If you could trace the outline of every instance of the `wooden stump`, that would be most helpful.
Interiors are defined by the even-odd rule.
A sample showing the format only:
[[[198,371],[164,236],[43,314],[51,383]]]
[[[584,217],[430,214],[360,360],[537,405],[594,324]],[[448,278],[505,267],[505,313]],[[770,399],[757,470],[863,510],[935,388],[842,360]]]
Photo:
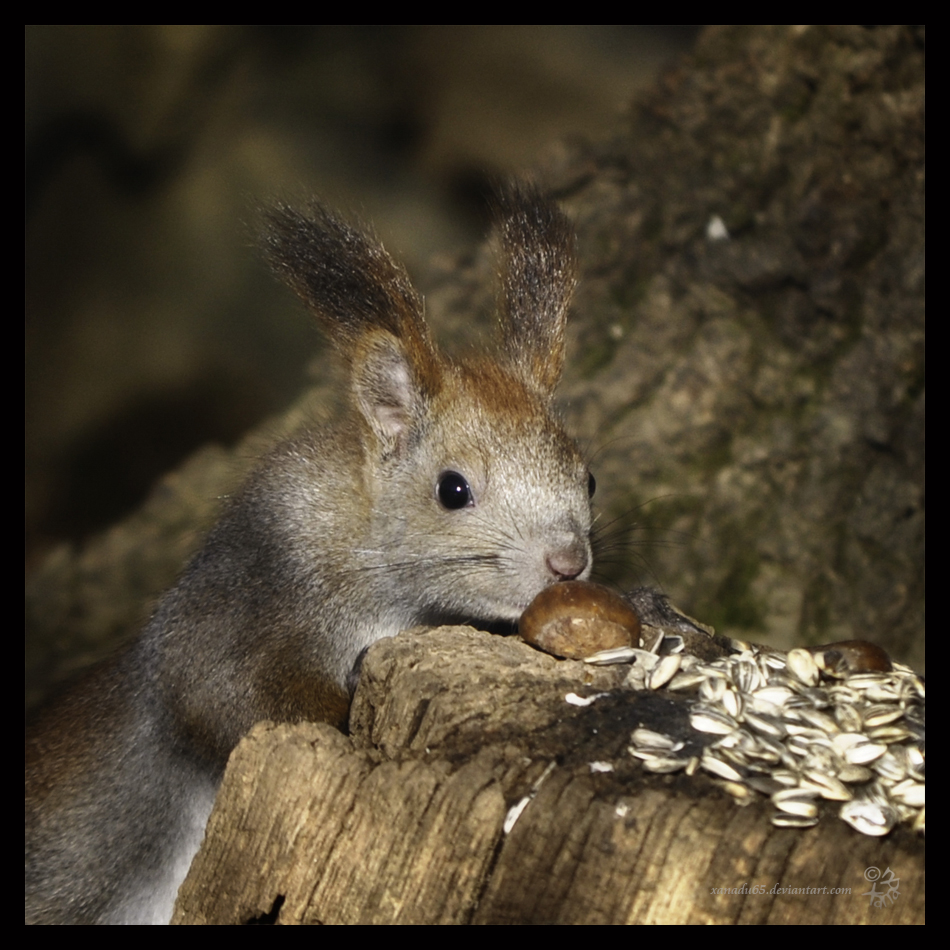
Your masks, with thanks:
[[[682,696],[619,689],[620,671],[553,659],[519,642],[462,627],[406,633],[375,645],[367,655],[351,715],[350,737],[324,724],[259,724],[232,755],[203,845],[179,894],[176,923],[922,923],[924,918],[924,840],[903,827],[884,838],[862,836],[837,818],[837,805],[823,802],[820,824],[808,830],[778,829],[768,821],[773,808],[764,797],[742,808],[703,774],[650,775],[627,751],[630,732],[641,724],[674,732],[686,718]],[[872,867],[885,876],[875,890],[886,894],[884,880],[899,879],[898,896],[872,906]],[[581,708],[564,701],[569,692],[601,698]],[[527,798],[519,818],[506,834],[506,814]]]

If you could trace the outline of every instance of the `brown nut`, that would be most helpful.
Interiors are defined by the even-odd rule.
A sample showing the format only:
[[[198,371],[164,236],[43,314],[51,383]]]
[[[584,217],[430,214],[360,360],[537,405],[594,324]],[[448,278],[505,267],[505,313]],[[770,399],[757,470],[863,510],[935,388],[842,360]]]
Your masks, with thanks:
[[[810,648],[819,667],[831,675],[842,677],[850,673],[879,672],[890,672],[892,668],[891,659],[885,650],[872,642],[861,640],[850,640],[836,642],[816,647]]]
[[[580,659],[604,650],[624,646],[635,646],[639,643],[640,623],[638,615],[619,595],[600,585],[583,581],[564,581],[545,588],[524,611],[519,622],[519,632],[527,642],[546,652],[565,658]]]

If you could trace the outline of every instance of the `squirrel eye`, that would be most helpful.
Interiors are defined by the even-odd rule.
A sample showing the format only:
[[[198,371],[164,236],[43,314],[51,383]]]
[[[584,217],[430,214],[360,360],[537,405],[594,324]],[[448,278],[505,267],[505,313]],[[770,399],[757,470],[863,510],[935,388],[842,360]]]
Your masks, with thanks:
[[[457,510],[474,503],[471,490],[467,481],[461,474],[453,471],[445,471],[439,478],[437,485],[437,496],[443,507],[449,510]]]
[[[593,497],[596,490],[596,479],[592,473],[588,472],[588,497],[591,498]]]

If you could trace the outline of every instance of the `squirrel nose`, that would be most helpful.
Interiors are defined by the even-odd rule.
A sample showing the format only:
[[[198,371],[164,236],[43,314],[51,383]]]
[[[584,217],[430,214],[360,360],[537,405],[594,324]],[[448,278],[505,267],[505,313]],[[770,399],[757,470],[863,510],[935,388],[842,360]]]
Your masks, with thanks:
[[[555,577],[557,582],[575,580],[586,568],[588,564],[588,555],[586,549],[579,545],[553,552],[546,557],[546,564],[549,570]]]

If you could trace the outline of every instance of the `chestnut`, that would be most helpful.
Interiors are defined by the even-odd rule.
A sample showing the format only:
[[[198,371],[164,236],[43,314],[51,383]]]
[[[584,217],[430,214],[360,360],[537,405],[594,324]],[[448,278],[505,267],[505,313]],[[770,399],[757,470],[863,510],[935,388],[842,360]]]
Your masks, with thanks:
[[[871,672],[890,672],[892,668],[891,659],[883,648],[871,642],[862,640],[850,640],[836,642],[816,647],[810,649],[818,665],[830,675],[842,677],[848,674]]]
[[[616,593],[601,585],[585,581],[563,581],[549,586],[540,592],[524,611],[519,622],[519,631],[525,641],[548,653],[564,658],[581,659],[610,648],[639,645],[640,621],[635,611]]]

